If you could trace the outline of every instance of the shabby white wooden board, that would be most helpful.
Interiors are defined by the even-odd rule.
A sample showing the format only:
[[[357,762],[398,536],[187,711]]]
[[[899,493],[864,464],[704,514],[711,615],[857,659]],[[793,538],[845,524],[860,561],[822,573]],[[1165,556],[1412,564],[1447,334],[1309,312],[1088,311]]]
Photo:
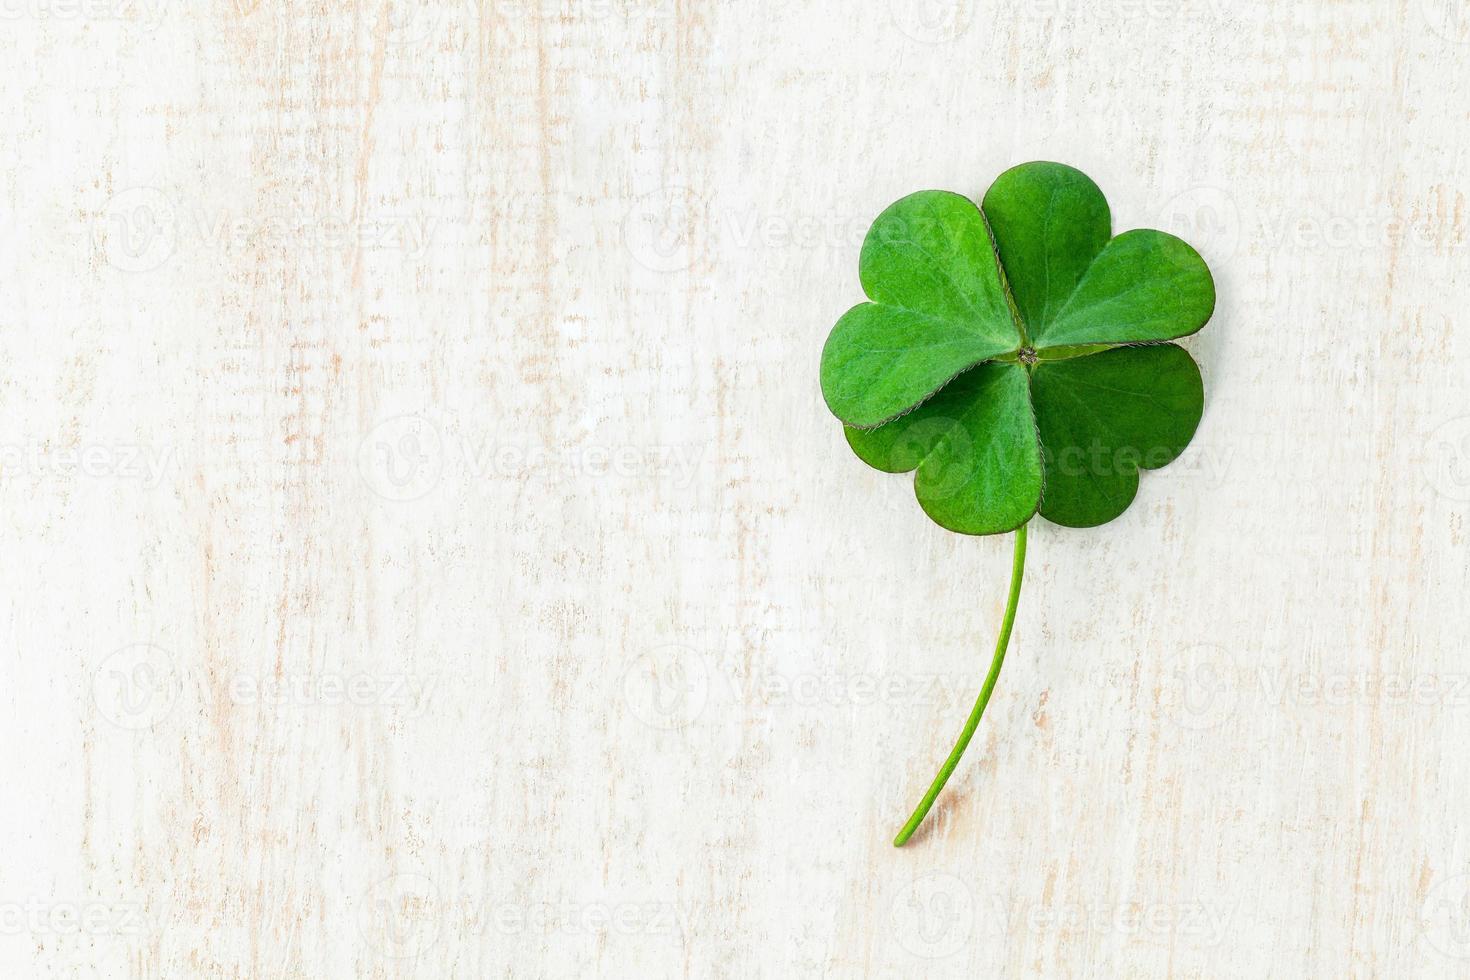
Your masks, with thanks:
[[[0,974],[9,977],[1445,977],[1470,975],[1470,661],[1470,337],[1462,324],[1470,298],[1470,8],[1450,0],[1235,3],[1189,0],[663,3],[634,0],[315,4],[235,0],[14,0],[0,13],[0,555]],[[818,354],[831,322],[858,297],[856,252],[868,220],[902,193],[937,186],[977,196],[1004,167],[1038,157],[1079,165],[1109,193],[1117,227],[1160,226],[1195,242],[1215,269],[1221,302],[1192,348],[1207,377],[1207,415],[1186,457],[1146,479],[1125,517],[1093,532],[1036,524],[1015,639],[995,700],[930,829],[902,852],[888,844],[958,730],[985,668],[1003,602],[1010,541],[960,538],[927,522],[904,479],[871,472],[848,453],[816,389]]]

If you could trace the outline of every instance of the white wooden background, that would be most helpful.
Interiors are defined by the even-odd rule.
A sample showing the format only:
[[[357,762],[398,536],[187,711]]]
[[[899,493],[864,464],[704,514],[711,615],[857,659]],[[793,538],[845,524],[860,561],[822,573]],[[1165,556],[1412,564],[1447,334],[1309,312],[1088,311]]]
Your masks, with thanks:
[[[7,977],[1450,977],[1470,975],[1470,611],[1470,271],[1470,8],[1456,0],[1102,0],[846,2],[4,0],[0,29],[0,975]],[[1004,167],[1039,157],[1079,165],[1109,194],[1117,227],[1162,226],[1199,246],[1220,285],[1215,320],[1189,344],[1206,374],[1207,414],[1192,447],[1113,525],[1082,532],[1037,522],[1013,649],[983,729],[925,832],[901,852],[888,844],[960,727],[984,671],[1003,602],[1010,541],[947,534],[920,514],[906,479],[871,472],[848,453],[817,391],[818,352],[833,320],[858,298],[856,251],[869,219],[904,192],[940,187],[978,196]]]

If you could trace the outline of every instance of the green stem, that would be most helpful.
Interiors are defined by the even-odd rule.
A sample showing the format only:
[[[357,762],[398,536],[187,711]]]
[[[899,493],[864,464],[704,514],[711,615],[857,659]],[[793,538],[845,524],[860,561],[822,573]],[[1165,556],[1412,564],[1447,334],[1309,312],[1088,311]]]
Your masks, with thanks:
[[[1022,525],[1015,533],[1012,570],[1009,594],[1002,624],[991,666],[976,702],[956,744],[912,815],[894,840],[894,847],[902,847],[922,822],[956,767],[975,732],[992,693],[1003,663],[1012,629],[1020,593],[1026,548],[1026,526]]]

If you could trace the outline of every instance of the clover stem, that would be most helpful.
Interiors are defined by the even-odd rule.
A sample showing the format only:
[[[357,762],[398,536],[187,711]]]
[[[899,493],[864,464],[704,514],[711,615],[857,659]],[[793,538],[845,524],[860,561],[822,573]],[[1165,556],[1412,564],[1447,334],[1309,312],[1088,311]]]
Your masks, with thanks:
[[[894,847],[902,847],[922,822],[958,764],[976,730],[989,700],[1002,666],[1010,637],[1019,600],[1026,550],[1026,526],[1022,525],[1015,533],[1011,578],[1007,603],[991,666],[975,704],[957,742],[912,815],[894,840]]]

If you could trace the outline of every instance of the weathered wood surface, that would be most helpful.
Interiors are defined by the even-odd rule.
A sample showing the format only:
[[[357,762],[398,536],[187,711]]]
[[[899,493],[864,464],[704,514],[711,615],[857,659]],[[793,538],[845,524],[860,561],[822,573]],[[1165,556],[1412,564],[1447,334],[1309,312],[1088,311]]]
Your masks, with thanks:
[[[965,976],[1442,977],[1470,975],[1469,737],[1470,289],[1470,11],[1451,0],[800,3],[623,0],[328,4],[162,0],[16,0],[0,22],[0,441],[2,445],[0,974],[9,977]],[[1010,542],[948,535],[923,518],[904,479],[868,471],[844,447],[815,387],[819,349],[834,318],[857,298],[856,249],[869,219],[901,193],[933,186],[978,195],[1005,166],[1037,157],[1080,165],[1111,197],[1117,227],[1163,226],[1198,244],[1220,283],[1215,321],[1189,344],[1207,376],[1207,416],[1187,456],[1145,480],[1125,517],[1093,532],[1036,525],[1014,645],[988,718],[928,830],[901,852],[888,843],[957,731],[982,675],[1003,600]]]

